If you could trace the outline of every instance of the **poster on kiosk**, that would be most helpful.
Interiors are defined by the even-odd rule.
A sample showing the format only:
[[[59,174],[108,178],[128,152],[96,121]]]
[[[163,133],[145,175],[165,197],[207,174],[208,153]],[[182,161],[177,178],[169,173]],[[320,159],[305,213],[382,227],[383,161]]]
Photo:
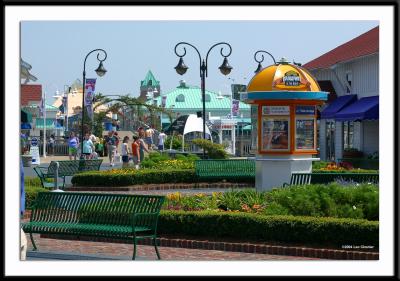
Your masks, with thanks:
[[[316,147],[317,139],[317,121],[316,106],[321,105],[327,100],[328,92],[322,92],[317,82],[307,70],[298,65],[291,64],[284,59],[265,68],[260,68],[248,84],[245,102],[257,108],[257,112],[252,121],[253,128],[257,128],[256,175],[256,190],[263,191],[281,187],[286,183],[290,183],[292,173],[310,173],[312,168],[312,161],[320,160],[316,156],[318,152]]]

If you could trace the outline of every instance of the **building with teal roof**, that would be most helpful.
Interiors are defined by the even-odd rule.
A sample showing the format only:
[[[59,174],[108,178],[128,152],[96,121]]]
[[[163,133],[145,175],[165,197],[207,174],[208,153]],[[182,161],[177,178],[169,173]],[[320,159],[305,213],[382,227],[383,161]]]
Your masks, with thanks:
[[[201,87],[188,85],[182,80],[176,88],[168,92],[147,101],[147,103],[162,106],[162,100],[165,99],[165,108],[171,111],[175,117],[182,115],[196,114],[198,112],[203,110]],[[218,93],[207,90],[205,92],[205,107],[206,115],[208,115],[210,120],[214,119],[229,118],[231,111],[231,101],[230,96],[224,96]],[[238,116],[234,118],[238,123],[251,123],[250,118],[250,107],[249,105],[239,101],[239,111]],[[168,116],[162,116],[162,124],[164,128],[170,124],[170,120]]]
[[[140,94],[139,98],[146,101],[148,93],[150,92],[154,93],[154,97],[155,97],[159,96],[161,92],[160,85],[160,81],[157,80],[151,70],[149,70],[146,75],[144,79],[145,80],[141,80],[140,85]]]

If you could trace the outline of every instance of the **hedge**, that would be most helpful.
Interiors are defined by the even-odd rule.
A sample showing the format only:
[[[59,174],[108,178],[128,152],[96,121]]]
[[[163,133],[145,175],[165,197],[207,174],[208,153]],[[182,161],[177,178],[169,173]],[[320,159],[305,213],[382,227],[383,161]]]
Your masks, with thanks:
[[[145,169],[141,170],[136,170],[132,172],[118,172],[112,173],[103,171],[87,172],[81,173],[74,175],[71,181],[73,185],[78,186],[123,186],[145,184],[178,183],[187,183],[210,182],[222,181],[221,179],[207,178],[202,177],[201,179],[197,177],[194,169],[170,170],[164,170]],[[224,180],[231,182],[247,182],[254,183],[255,179],[254,177],[229,177]]]
[[[50,191],[46,189],[41,187],[42,186],[31,186],[27,185],[29,186],[25,186],[25,208],[27,209],[31,209],[33,205],[34,199],[35,201],[39,192],[46,192]]]
[[[338,247],[351,244],[356,245],[369,245],[378,247],[379,241],[379,222],[355,219],[350,219],[305,217],[293,216],[263,216],[255,214],[245,213],[223,213],[208,211],[197,212],[171,211],[161,211],[158,224],[158,231],[159,235],[183,235],[216,238],[238,238],[252,240],[298,243],[317,243],[327,245],[335,245]]]

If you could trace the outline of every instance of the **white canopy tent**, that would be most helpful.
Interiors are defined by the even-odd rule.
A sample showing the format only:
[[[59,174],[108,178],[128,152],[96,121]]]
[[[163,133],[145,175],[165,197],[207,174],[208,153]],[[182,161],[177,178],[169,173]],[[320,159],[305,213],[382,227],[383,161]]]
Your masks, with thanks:
[[[203,133],[203,119],[198,117],[194,114],[190,114],[187,119],[185,124],[182,139],[182,151],[184,151],[184,144],[185,134],[187,134],[193,132],[199,132]],[[212,141],[211,134],[209,129],[206,124],[205,129],[206,135],[208,135],[210,140]]]

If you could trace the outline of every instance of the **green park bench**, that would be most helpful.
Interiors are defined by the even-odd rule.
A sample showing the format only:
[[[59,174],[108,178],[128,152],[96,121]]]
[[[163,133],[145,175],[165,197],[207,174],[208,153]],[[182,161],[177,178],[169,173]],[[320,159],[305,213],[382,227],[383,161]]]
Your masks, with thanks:
[[[195,171],[197,176],[201,178],[221,178],[221,179],[229,177],[255,177],[255,161],[246,159],[238,159],[236,160],[232,159],[220,159],[216,160],[195,160]]]
[[[330,182],[333,182],[337,180],[352,181],[358,183],[371,182],[369,183],[379,184],[379,173],[292,173],[291,177],[290,184],[284,182],[283,186],[295,185],[314,184],[326,184]]]
[[[311,173],[292,173],[290,183],[284,183],[283,186],[284,187],[292,185],[302,185],[309,184],[311,183],[312,175]]]
[[[160,211],[165,198],[164,196],[148,195],[115,194],[95,193],[51,192],[39,192],[37,198],[33,203],[30,221],[22,224],[22,228],[25,233],[29,233],[33,248],[36,252],[37,248],[33,238],[33,233],[44,234],[98,237],[125,240],[134,244],[133,255],[132,259],[134,260],[136,255],[137,241],[141,239],[151,238],[153,241],[158,259],[161,259],[157,247],[156,239],[157,237],[157,224]]]
[[[97,159],[95,160],[70,160],[56,161],[52,161],[47,168],[38,166],[39,167],[34,167],[34,170],[38,176],[40,180],[43,187],[48,189],[54,187],[54,183],[47,182],[46,179],[54,179],[55,173],[57,166],[56,162],[60,163],[59,164],[58,173],[58,177],[63,179],[62,190],[65,186],[65,176],[72,176],[80,172],[89,171],[95,171],[99,170],[103,159]]]

